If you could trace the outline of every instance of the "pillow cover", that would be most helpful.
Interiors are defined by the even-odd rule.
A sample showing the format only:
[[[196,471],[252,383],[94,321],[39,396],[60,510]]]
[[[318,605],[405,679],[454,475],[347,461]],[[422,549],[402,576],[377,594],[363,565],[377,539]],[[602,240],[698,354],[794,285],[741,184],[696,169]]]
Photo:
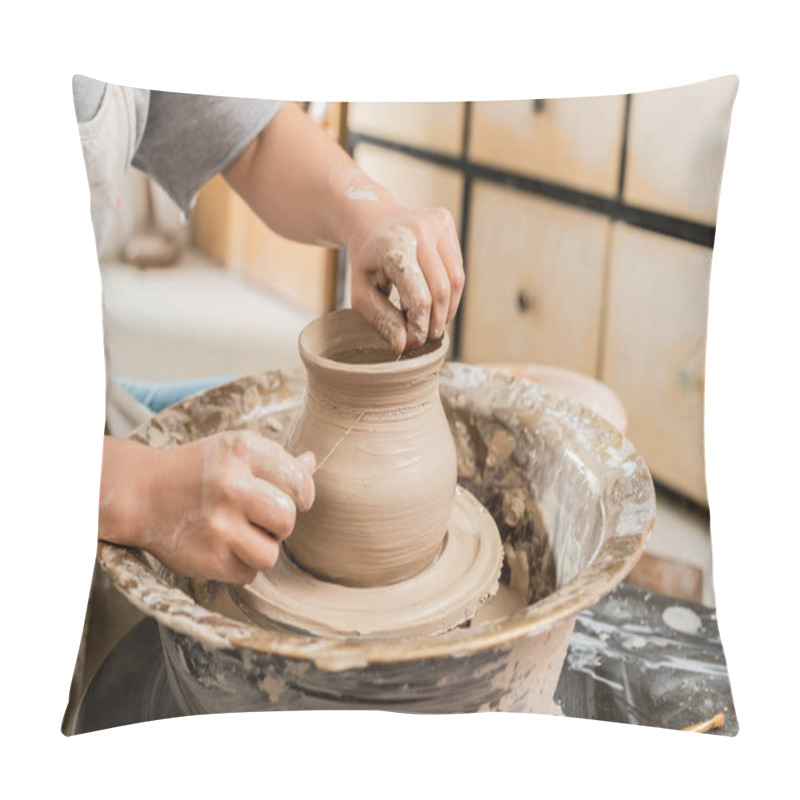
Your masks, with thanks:
[[[70,734],[184,714],[292,708],[373,708],[435,712],[522,710],[735,735],[738,726],[716,621],[703,450],[703,383],[709,274],[727,133],[738,80],[731,77],[634,95],[504,102],[300,104],[146,91],[75,76],[73,92],[91,193],[91,212],[103,280],[108,382],[98,559],[63,731]],[[312,321],[343,305],[364,310],[358,287],[377,234],[409,226],[417,233],[406,270],[423,276],[435,305],[435,282],[463,261],[463,298],[455,277],[447,292],[455,316],[447,320],[450,363],[440,375],[443,406],[456,447],[459,485],[489,511],[502,538],[504,559],[497,595],[457,629],[426,636],[317,635],[259,616],[236,585],[251,584],[253,563],[232,508],[250,501],[229,482],[228,515],[206,528],[210,463],[222,470],[245,439],[223,439],[227,431],[257,434],[261,456],[290,440],[306,395],[296,338]],[[305,513],[304,476],[324,486],[322,467],[334,450],[325,447],[305,474],[301,464],[295,487],[274,483],[295,514]],[[399,295],[389,247],[375,256],[378,289],[402,304],[410,337],[414,294]],[[342,587],[346,604],[374,589]],[[240,442],[209,455],[207,442]],[[412,585],[404,603],[413,606],[421,589]],[[283,550],[276,573],[293,563]]]

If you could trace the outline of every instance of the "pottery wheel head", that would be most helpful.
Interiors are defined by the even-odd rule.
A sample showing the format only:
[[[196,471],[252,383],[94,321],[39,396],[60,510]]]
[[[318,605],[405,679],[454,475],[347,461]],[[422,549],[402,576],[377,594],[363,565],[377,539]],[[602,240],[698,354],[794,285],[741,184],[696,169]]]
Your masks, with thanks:
[[[468,621],[483,603],[497,591],[503,556],[502,545],[497,526],[489,513],[470,493],[458,487],[444,543],[438,557],[424,570],[410,579],[387,586],[371,587],[353,587],[325,581],[302,569],[283,551],[273,570],[259,574],[251,584],[231,591],[237,603],[255,622],[278,625],[325,637],[427,635],[445,632]]]

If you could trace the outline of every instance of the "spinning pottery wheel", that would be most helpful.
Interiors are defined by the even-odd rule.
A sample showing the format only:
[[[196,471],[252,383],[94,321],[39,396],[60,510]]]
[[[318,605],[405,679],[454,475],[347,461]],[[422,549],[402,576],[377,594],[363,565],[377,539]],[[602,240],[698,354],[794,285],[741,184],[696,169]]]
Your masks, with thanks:
[[[474,496],[497,526],[505,554],[500,589],[513,589],[522,599],[520,609],[490,621],[463,625],[439,634],[398,633],[382,637],[317,635],[262,624],[212,602],[227,595],[227,586],[183,580],[144,552],[100,544],[99,561],[119,590],[140,610],[157,620],[172,694],[183,713],[277,709],[376,708],[429,713],[510,710],[548,713],[577,614],[595,603],[623,580],[641,554],[655,518],[655,494],[643,459],[619,431],[587,409],[531,383],[458,363],[442,367],[439,383],[442,404],[456,452],[459,487]],[[285,442],[306,394],[304,374],[272,371],[210,390],[163,411],[133,436],[155,447],[171,447],[224,430],[251,429]]]

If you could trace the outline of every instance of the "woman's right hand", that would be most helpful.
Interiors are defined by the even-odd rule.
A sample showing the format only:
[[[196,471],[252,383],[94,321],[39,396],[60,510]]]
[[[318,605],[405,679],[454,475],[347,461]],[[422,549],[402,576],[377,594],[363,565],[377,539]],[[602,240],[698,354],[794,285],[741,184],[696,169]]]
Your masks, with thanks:
[[[251,431],[224,432],[169,450],[159,450],[127,440],[105,437],[101,485],[99,539],[146,549],[165,565],[185,577],[212,579],[241,585],[252,581],[258,572],[272,568],[278,559],[280,542],[292,533],[297,512],[307,511],[313,503],[315,458],[310,452],[294,458],[278,444]]]

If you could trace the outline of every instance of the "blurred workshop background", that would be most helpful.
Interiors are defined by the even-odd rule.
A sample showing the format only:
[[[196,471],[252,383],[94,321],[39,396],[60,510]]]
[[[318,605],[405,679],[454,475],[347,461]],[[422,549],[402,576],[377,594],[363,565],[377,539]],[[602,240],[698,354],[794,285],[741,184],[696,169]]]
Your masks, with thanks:
[[[709,278],[719,190],[736,79],[731,77],[643,94],[571,99],[436,103],[305,103],[306,112],[352,153],[357,163],[405,204],[451,210],[461,237],[467,280],[464,298],[453,328],[453,357],[470,363],[503,365],[603,406],[645,457],[658,487],[658,515],[653,539],[630,581],[673,596],[714,605],[703,445],[704,372]],[[187,221],[151,179],[131,169],[111,241],[101,257],[107,344],[114,375],[142,380],[171,380],[247,374],[299,365],[296,347],[298,332],[315,316],[348,303],[346,259],[333,249],[291,243],[268,230],[218,175],[203,188]]]

